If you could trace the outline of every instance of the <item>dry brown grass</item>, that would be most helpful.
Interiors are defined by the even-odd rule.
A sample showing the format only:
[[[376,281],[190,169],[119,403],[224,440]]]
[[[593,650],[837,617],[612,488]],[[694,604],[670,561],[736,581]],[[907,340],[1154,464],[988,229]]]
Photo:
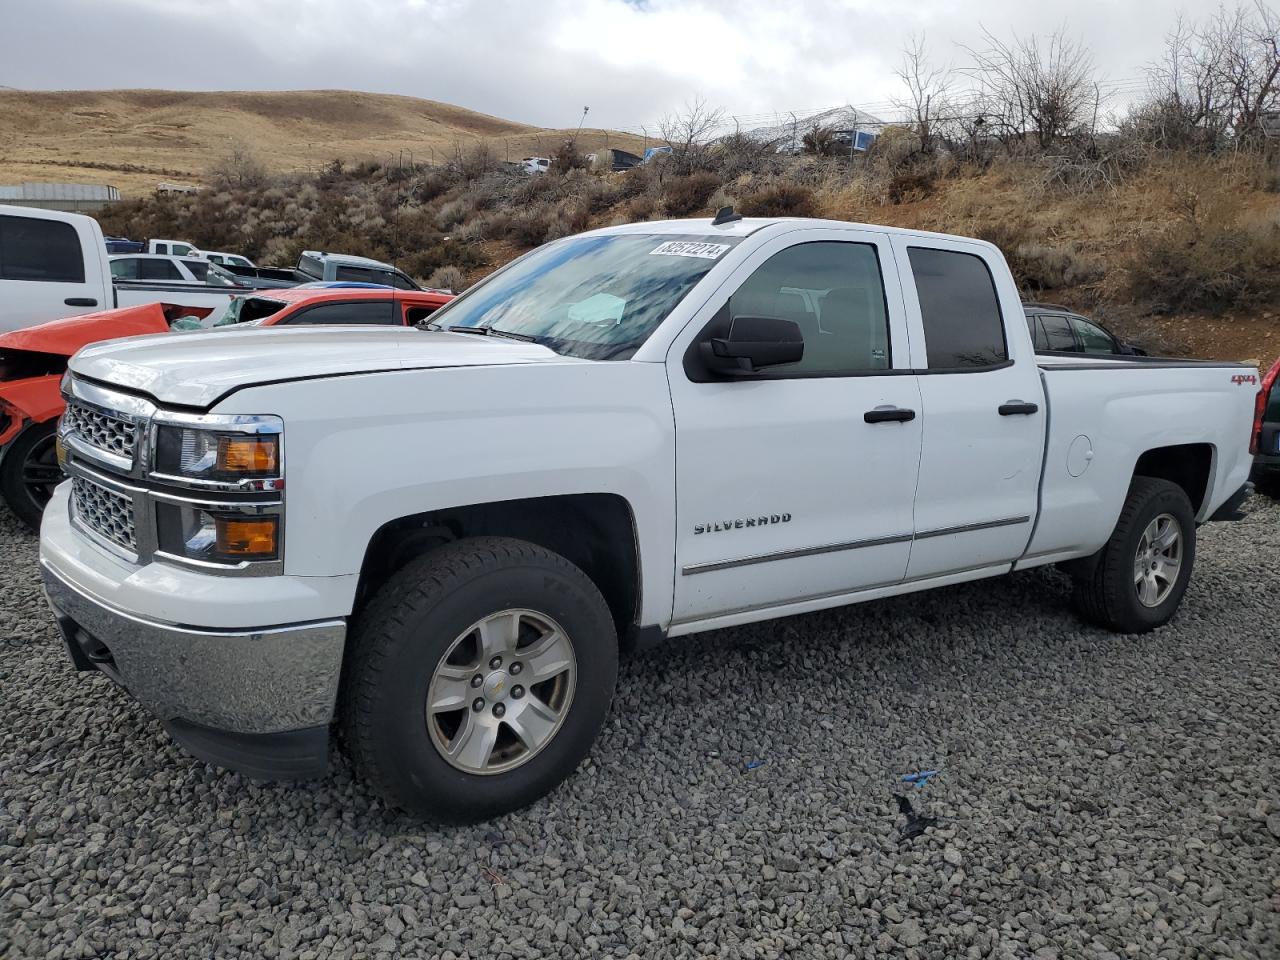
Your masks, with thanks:
[[[443,162],[460,150],[486,143],[496,160],[516,160],[529,155],[551,156],[573,131],[543,129],[437,102],[401,96],[343,91],[230,92],[185,92],[150,90],[37,92],[0,90],[0,182],[63,181],[110,183],[130,197],[150,193],[158,182],[204,183],[213,164],[234,145],[246,146],[270,173],[317,171],[336,157],[348,163],[369,160],[398,162],[402,151],[418,162]],[[577,149],[586,154],[608,144],[633,151],[641,146],[641,139],[603,130],[582,130]]]

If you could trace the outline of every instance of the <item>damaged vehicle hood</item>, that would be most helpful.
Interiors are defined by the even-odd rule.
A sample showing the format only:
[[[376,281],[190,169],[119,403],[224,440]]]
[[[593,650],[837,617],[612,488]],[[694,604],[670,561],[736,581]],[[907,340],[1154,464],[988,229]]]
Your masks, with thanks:
[[[149,395],[159,402],[205,409],[234,389],[266,383],[386,371],[544,362],[587,362],[568,359],[541,345],[478,335],[426,331],[402,327],[221,328],[196,334],[143,337],[88,346],[73,357],[69,367],[75,375]]]
[[[18,350],[69,357],[87,344],[118,338],[168,332],[169,326],[161,302],[115,309],[55,320],[0,335],[0,352]]]

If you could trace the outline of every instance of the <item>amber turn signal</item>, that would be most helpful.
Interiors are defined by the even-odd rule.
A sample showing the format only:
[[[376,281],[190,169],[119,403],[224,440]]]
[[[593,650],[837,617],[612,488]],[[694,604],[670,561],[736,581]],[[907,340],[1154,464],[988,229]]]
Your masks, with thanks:
[[[218,517],[215,521],[216,531],[216,552],[221,555],[249,559],[275,557],[277,549],[277,520],[273,518],[262,518],[243,520]]]
[[[238,436],[220,435],[218,439],[217,469],[228,473],[243,474],[274,474],[278,468],[278,441],[276,437]]]

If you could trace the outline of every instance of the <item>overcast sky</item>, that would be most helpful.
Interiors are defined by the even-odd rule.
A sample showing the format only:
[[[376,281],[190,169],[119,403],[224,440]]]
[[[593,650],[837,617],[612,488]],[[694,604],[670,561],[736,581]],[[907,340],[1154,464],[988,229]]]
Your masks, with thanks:
[[[1142,79],[1144,66],[1159,54],[1162,38],[1180,10],[1195,18],[1217,8],[1214,0],[916,0],[897,4],[874,0],[350,0],[3,0],[0,86],[39,89],[150,87],[200,90],[344,88],[403,94],[443,101],[522,122],[554,127],[575,126],[584,105],[592,107],[587,125],[639,130],[697,95],[737,116],[808,111],[845,104],[880,106],[899,94],[893,72],[908,35],[923,30],[938,62],[965,62],[964,44],[980,46],[983,25],[999,35],[1048,33],[1062,26],[1092,49],[1100,78],[1121,98]]]

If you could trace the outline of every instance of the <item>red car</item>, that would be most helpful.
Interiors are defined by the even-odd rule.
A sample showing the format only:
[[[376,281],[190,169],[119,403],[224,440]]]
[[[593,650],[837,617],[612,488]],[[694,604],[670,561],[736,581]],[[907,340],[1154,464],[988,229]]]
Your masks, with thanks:
[[[0,494],[19,518],[35,529],[53,488],[62,480],[55,443],[56,423],[64,408],[59,386],[70,357],[84,345],[107,340],[205,325],[213,311],[155,303],[66,318],[0,335]],[[251,322],[259,325],[302,324],[418,324],[454,297],[441,291],[414,291],[370,287],[366,288],[283,289],[233,298],[223,313],[208,325],[214,327]],[[198,323],[179,318],[197,316]]]

